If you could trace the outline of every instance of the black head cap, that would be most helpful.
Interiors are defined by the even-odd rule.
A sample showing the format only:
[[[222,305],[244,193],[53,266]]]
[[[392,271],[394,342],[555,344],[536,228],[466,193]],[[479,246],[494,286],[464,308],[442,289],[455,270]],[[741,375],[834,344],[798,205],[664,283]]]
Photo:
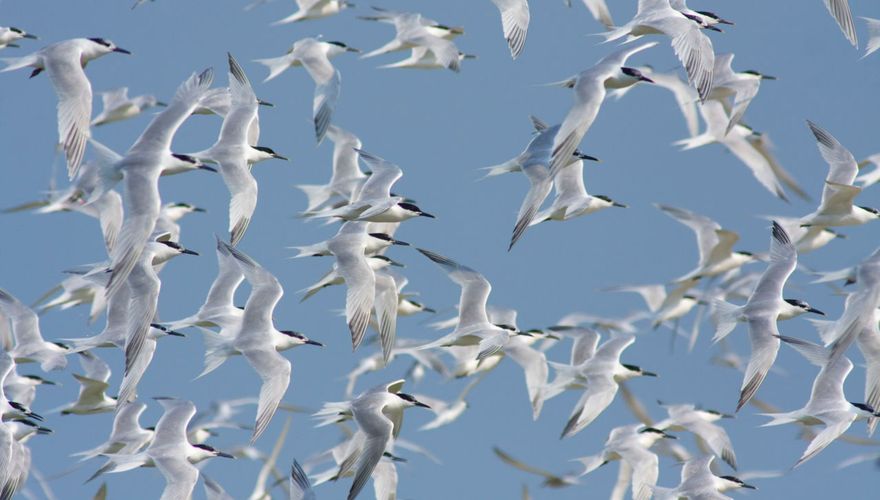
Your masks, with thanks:
[[[196,159],[191,156],[183,154],[178,154],[172,153],[172,156],[182,161],[193,164],[197,164],[199,163]]]
[[[88,39],[97,44],[104,46],[108,48],[112,47],[112,44],[108,41],[102,38],[90,38]]]

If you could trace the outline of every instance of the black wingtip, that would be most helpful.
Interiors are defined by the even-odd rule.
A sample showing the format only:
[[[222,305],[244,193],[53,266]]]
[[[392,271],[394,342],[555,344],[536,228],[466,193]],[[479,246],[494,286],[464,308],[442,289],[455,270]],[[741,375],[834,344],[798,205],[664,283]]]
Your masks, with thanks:
[[[777,221],[773,220],[772,223],[772,235],[775,240],[784,245],[790,245],[791,243],[790,239],[787,233],[781,225]]]

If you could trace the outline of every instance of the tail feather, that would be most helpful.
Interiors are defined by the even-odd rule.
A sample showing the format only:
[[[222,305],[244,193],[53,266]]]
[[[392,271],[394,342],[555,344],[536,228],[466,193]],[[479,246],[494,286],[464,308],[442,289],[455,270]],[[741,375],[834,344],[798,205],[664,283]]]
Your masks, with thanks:
[[[291,59],[289,53],[279,57],[263,59],[258,59],[253,61],[267,66],[269,70],[269,74],[264,81],[265,82],[273,79],[285,71],[290,65]]]
[[[202,377],[213,371],[223,364],[229,356],[229,339],[225,336],[212,330],[199,327],[200,331],[204,334],[203,336],[205,347],[205,359],[203,371],[195,378],[197,379]]]
[[[712,341],[717,342],[725,338],[728,334],[732,332],[736,325],[742,313],[742,307],[730,303],[720,299],[713,301],[713,310],[710,316],[716,331]]]
[[[38,64],[39,60],[35,54],[31,54],[26,56],[11,58],[3,58],[1,59],[7,66],[3,68],[0,72],[7,72]]]

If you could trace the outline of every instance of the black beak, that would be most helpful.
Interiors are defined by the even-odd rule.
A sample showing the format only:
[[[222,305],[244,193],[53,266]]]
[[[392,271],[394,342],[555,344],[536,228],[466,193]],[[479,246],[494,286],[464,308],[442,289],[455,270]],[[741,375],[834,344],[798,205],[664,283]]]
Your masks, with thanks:
[[[276,153],[273,153],[272,156],[273,158],[282,160],[287,161],[289,161],[288,158],[283,156]]]
[[[429,409],[432,408],[428,405],[424,403],[417,401],[415,403],[416,406],[425,408]]]
[[[419,212],[419,216],[435,219],[436,217],[433,215],[429,213],[425,212]]]
[[[422,311],[423,310],[425,312],[431,313],[435,313],[438,312],[434,309],[427,307],[423,307]]]
[[[269,107],[274,107],[274,104],[271,103],[263,100],[257,99],[258,105]]]
[[[639,78],[640,81],[643,81],[647,83],[655,83],[653,80],[643,75],[640,75]],[[718,31],[720,31],[719,29]]]
[[[732,26],[736,24],[735,23],[724,19],[719,18],[718,21],[719,24],[723,24]]]
[[[524,331],[517,331],[516,330],[515,335],[519,335],[531,337],[535,337],[534,336],[532,333]]]
[[[351,47],[346,47],[346,51],[349,52],[357,53],[361,53],[362,51],[359,49]]]
[[[33,39],[35,40],[39,38],[35,35],[28,33],[27,33],[23,35],[23,38],[28,39]]]
[[[761,74],[761,79],[768,80],[777,80],[777,77],[768,75]]]
[[[224,452],[218,451],[217,452],[217,456],[220,457],[234,459],[236,458],[232,455]]]
[[[614,201],[612,201],[612,206],[617,207],[624,208],[628,208],[628,205]]]
[[[207,211],[206,209],[198,207],[194,207],[193,210],[193,212],[197,212],[206,213]]]
[[[815,308],[811,307],[807,309],[807,312],[814,313],[819,315],[826,316],[826,314],[820,310],[819,310]]]
[[[184,254],[199,256],[199,253],[195,252],[195,251],[184,248],[180,251]]]
[[[164,332],[168,335],[179,337],[184,337],[186,336],[182,333],[172,330],[169,329],[165,329]]]
[[[399,267],[403,268],[406,267],[404,264],[397,262],[393,260],[389,259],[389,265],[395,267]]]
[[[411,245],[407,242],[399,240],[393,239],[391,241],[392,245],[409,246]]]
[[[217,169],[211,166],[203,164],[200,165],[196,168],[212,172],[217,173]]]
[[[42,435],[46,435],[53,434],[54,430],[45,427],[39,426],[36,429],[37,433]]]
[[[664,432],[661,436],[665,439],[672,439],[677,440],[677,436],[672,435]]]
[[[166,107],[169,105],[166,103],[161,101],[157,101],[155,106]]]
[[[319,347],[323,347],[325,345],[320,342],[311,339],[307,339],[304,344],[319,346]]]
[[[35,77],[43,71],[43,69],[41,68],[37,68],[33,70],[29,77],[29,78],[33,78]]]
[[[596,162],[600,162],[602,161],[598,158],[583,153],[577,150],[573,153],[573,157],[574,156],[581,160],[587,160]]]
[[[116,52],[131,55],[131,52],[125,49],[118,47],[117,47],[113,49],[113,52]]]
[[[742,483],[741,486],[743,488],[755,490],[759,489],[758,488],[752,485],[746,484],[747,483]]]
[[[658,375],[656,373],[648,371],[644,371],[644,369],[641,373],[641,375],[651,377],[658,377]]]
[[[707,29],[713,31],[719,32],[723,32],[724,31],[715,26],[707,26],[703,29]]]

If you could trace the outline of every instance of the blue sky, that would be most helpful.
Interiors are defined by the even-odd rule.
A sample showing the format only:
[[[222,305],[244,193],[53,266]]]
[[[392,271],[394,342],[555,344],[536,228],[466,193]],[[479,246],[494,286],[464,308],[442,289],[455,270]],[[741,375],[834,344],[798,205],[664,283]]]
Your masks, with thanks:
[[[365,149],[401,166],[405,175],[395,187],[438,218],[407,221],[397,234],[400,238],[451,257],[482,272],[494,285],[490,303],[518,309],[520,327],[542,327],[573,311],[619,316],[643,306],[636,295],[598,292],[609,285],[666,282],[692,269],[697,257],[692,233],[651,206],[662,202],[702,213],[741,234],[740,250],[765,251],[769,240],[768,224],[760,215],[800,216],[811,212],[815,205],[794,198],[790,206],[770,196],[735,158],[716,145],[681,153],[671,143],[686,136],[685,126],[668,91],[644,85],[605,105],[581,148],[604,161],[585,168],[587,190],[627,203],[631,207],[532,228],[509,254],[506,244],[528,182],[520,175],[479,182],[480,168],[509,159],[521,151],[530,138],[529,113],[557,124],[572,104],[569,90],[535,85],[570,77],[613,50],[589,35],[602,30],[578,1],[570,10],[560,1],[532,1],[530,31],[522,57],[512,62],[502,35],[497,11],[489,1],[376,0],[382,7],[414,11],[466,30],[457,45],[479,59],[464,62],[461,73],[375,69],[394,57],[361,60],[348,53],[333,61],[342,74],[342,94],[333,122],[361,136]],[[281,55],[296,39],[318,35],[369,51],[393,36],[391,27],[355,19],[368,11],[368,1],[334,18],[277,27],[268,24],[293,12],[292,2],[278,0],[246,13],[243,1],[159,0],[132,11],[128,1],[63,2],[6,0],[0,4],[0,24],[18,26],[42,37],[1,53],[2,58],[23,55],[48,43],[75,37],[106,37],[134,53],[130,56],[111,54],[86,68],[95,92],[128,85],[131,94],[153,93],[165,101],[190,73],[213,65],[216,85],[226,85],[226,51],[234,54],[250,77],[258,96],[276,106],[261,110],[262,142],[292,161],[269,161],[253,169],[261,190],[256,215],[240,247],[278,276],[287,293],[276,310],[277,326],[301,331],[327,345],[322,349],[301,348],[285,353],[293,364],[292,382],[284,402],[313,408],[343,398],[344,375],[375,348],[367,345],[352,355],[344,320],[336,315],[344,303],[344,289],[326,290],[301,305],[297,291],[317,280],[333,263],[325,259],[290,260],[287,246],[307,244],[331,237],[335,228],[295,218],[306,199],[293,185],[323,183],[330,177],[331,143],[316,147],[310,121],[313,83],[304,70],[294,69],[263,85],[266,69],[250,60]],[[755,69],[780,78],[764,84],[746,116],[747,123],[771,136],[781,161],[817,200],[827,169],[804,122],[809,118],[830,131],[859,158],[880,150],[876,135],[878,54],[865,59],[848,44],[821,2],[693,1],[692,8],[714,11],[737,24],[711,36],[717,53],[736,52],[735,69]],[[433,431],[417,432],[432,416],[414,408],[405,418],[402,436],[428,448],[444,462],[440,466],[413,454],[400,468],[399,498],[514,498],[527,483],[537,498],[601,498],[612,490],[616,464],[583,477],[582,485],[562,490],[540,490],[538,479],[511,469],[492,456],[492,445],[557,473],[575,469],[570,459],[598,452],[611,428],[635,421],[619,400],[582,433],[560,442],[558,436],[578,395],[567,394],[547,403],[539,421],[532,421],[521,370],[507,360],[471,393],[469,411],[456,424]],[[105,258],[97,223],[78,214],[0,215],[0,285],[28,303],[62,279],[61,270]],[[36,198],[47,188],[55,159],[55,97],[47,78],[22,71],[0,75],[0,147],[6,164],[0,199],[6,207]],[[220,177],[200,172],[161,180],[163,200],[191,202],[210,211],[183,219],[182,243],[203,255],[173,260],[162,273],[161,318],[176,319],[197,310],[216,272],[213,233],[225,233],[228,195]],[[669,331],[646,329],[624,359],[660,374],[659,379],[638,379],[629,384],[659,419],[664,413],[654,400],[698,403],[727,412],[734,409],[742,375],[708,364],[715,351],[706,325],[694,351],[669,350]],[[202,409],[215,399],[257,395],[259,379],[243,359],[232,360],[210,376],[191,382],[201,370],[203,347],[195,330],[185,339],[164,340],[139,390],[142,396],[171,395],[192,400]],[[751,498],[870,498],[876,471],[870,463],[836,471],[836,463],[865,449],[836,442],[816,458],[780,478],[754,481],[760,489]],[[794,427],[758,428],[766,420],[748,407],[726,424],[743,470],[788,470],[805,448]],[[31,440],[35,466],[48,476],[69,467],[69,453],[93,447],[107,437],[113,416],[54,416],[46,418],[55,435]],[[784,346],[776,363],[788,374],[769,376],[757,396],[789,411],[805,403],[816,369]],[[450,315],[459,290],[436,266],[408,248],[394,248],[389,255],[406,264],[410,286],[425,303]],[[842,229],[848,237],[800,259],[814,269],[837,269],[857,263],[877,247],[879,224]],[[332,446],[338,437],[333,429],[315,429],[308,415],[296,414],[280,460],[283,465]],[[238,499],[249,494],[259,466],[253,462],[216,460],[203,469]],[[138,470],[108,477],[110,497],[156,498],[164,483],[156,470]],[[88,325],[86,308],[45,314],[42,333],[52,339],[97,333],[104,323]],[[801,273],[792,276],[785,295],[804,298],[834,319],[842,310],[842,299]],[[214,116],[189,119],[174,139],[175,152],[199,151],[213,143],[221,122]],[[133,142],[150,118],[143,116],[93,130],[94,137],[121,153]],[[75,397],[74,359],[69,370],[50,376],[65,385],[40,389],[34,410],[47,411]],[[84,498],[99,485],[81,485],[98,463],[51,482],[58,498]],[[678,66],[667,40],[629,61],[668,71]],[[446,382],[432,375],[410,391],[454,399],[465,381]],[[400,320],[397,336],[427,339],[437,336],[419,316]],[[398,360],[385,370],[363,378],[357,390],[403,376],[409,361]],[[857,365],[845,386],[848,398],[861,402],[864,382],[860,354],[851,352]],[[781,325],[782,334],[816,340],[814,329],[801,318]],[[222,450],[248,440],[245,432],[225,431],[211,443]],[[659,485],[677,484],[680,468],[662,458]],[[287,416],[279,413],[258,444],[268,450]],[[865,0],[851,0],[854,14],[880,18],[880,8]],[[347,480],[319,488],[321,498],[341,498],[351,483]],[[611,5],[618,24],[632,17],[635,0]],[[99,352],[114,368],[114,389],[122,372],[119,352]],[[742,325],[730,337],[738,353],[749,352]],[[876,186],[859,197],[862,205],[880,205]],[[151,426],[162,412],[152,403],[141,424]],[[548,357],[567,361],[567,346],[559,345]],[[864,424],[855,424],[850,432],[864,434]],[[252,408],[240,417],[250,423]]]

